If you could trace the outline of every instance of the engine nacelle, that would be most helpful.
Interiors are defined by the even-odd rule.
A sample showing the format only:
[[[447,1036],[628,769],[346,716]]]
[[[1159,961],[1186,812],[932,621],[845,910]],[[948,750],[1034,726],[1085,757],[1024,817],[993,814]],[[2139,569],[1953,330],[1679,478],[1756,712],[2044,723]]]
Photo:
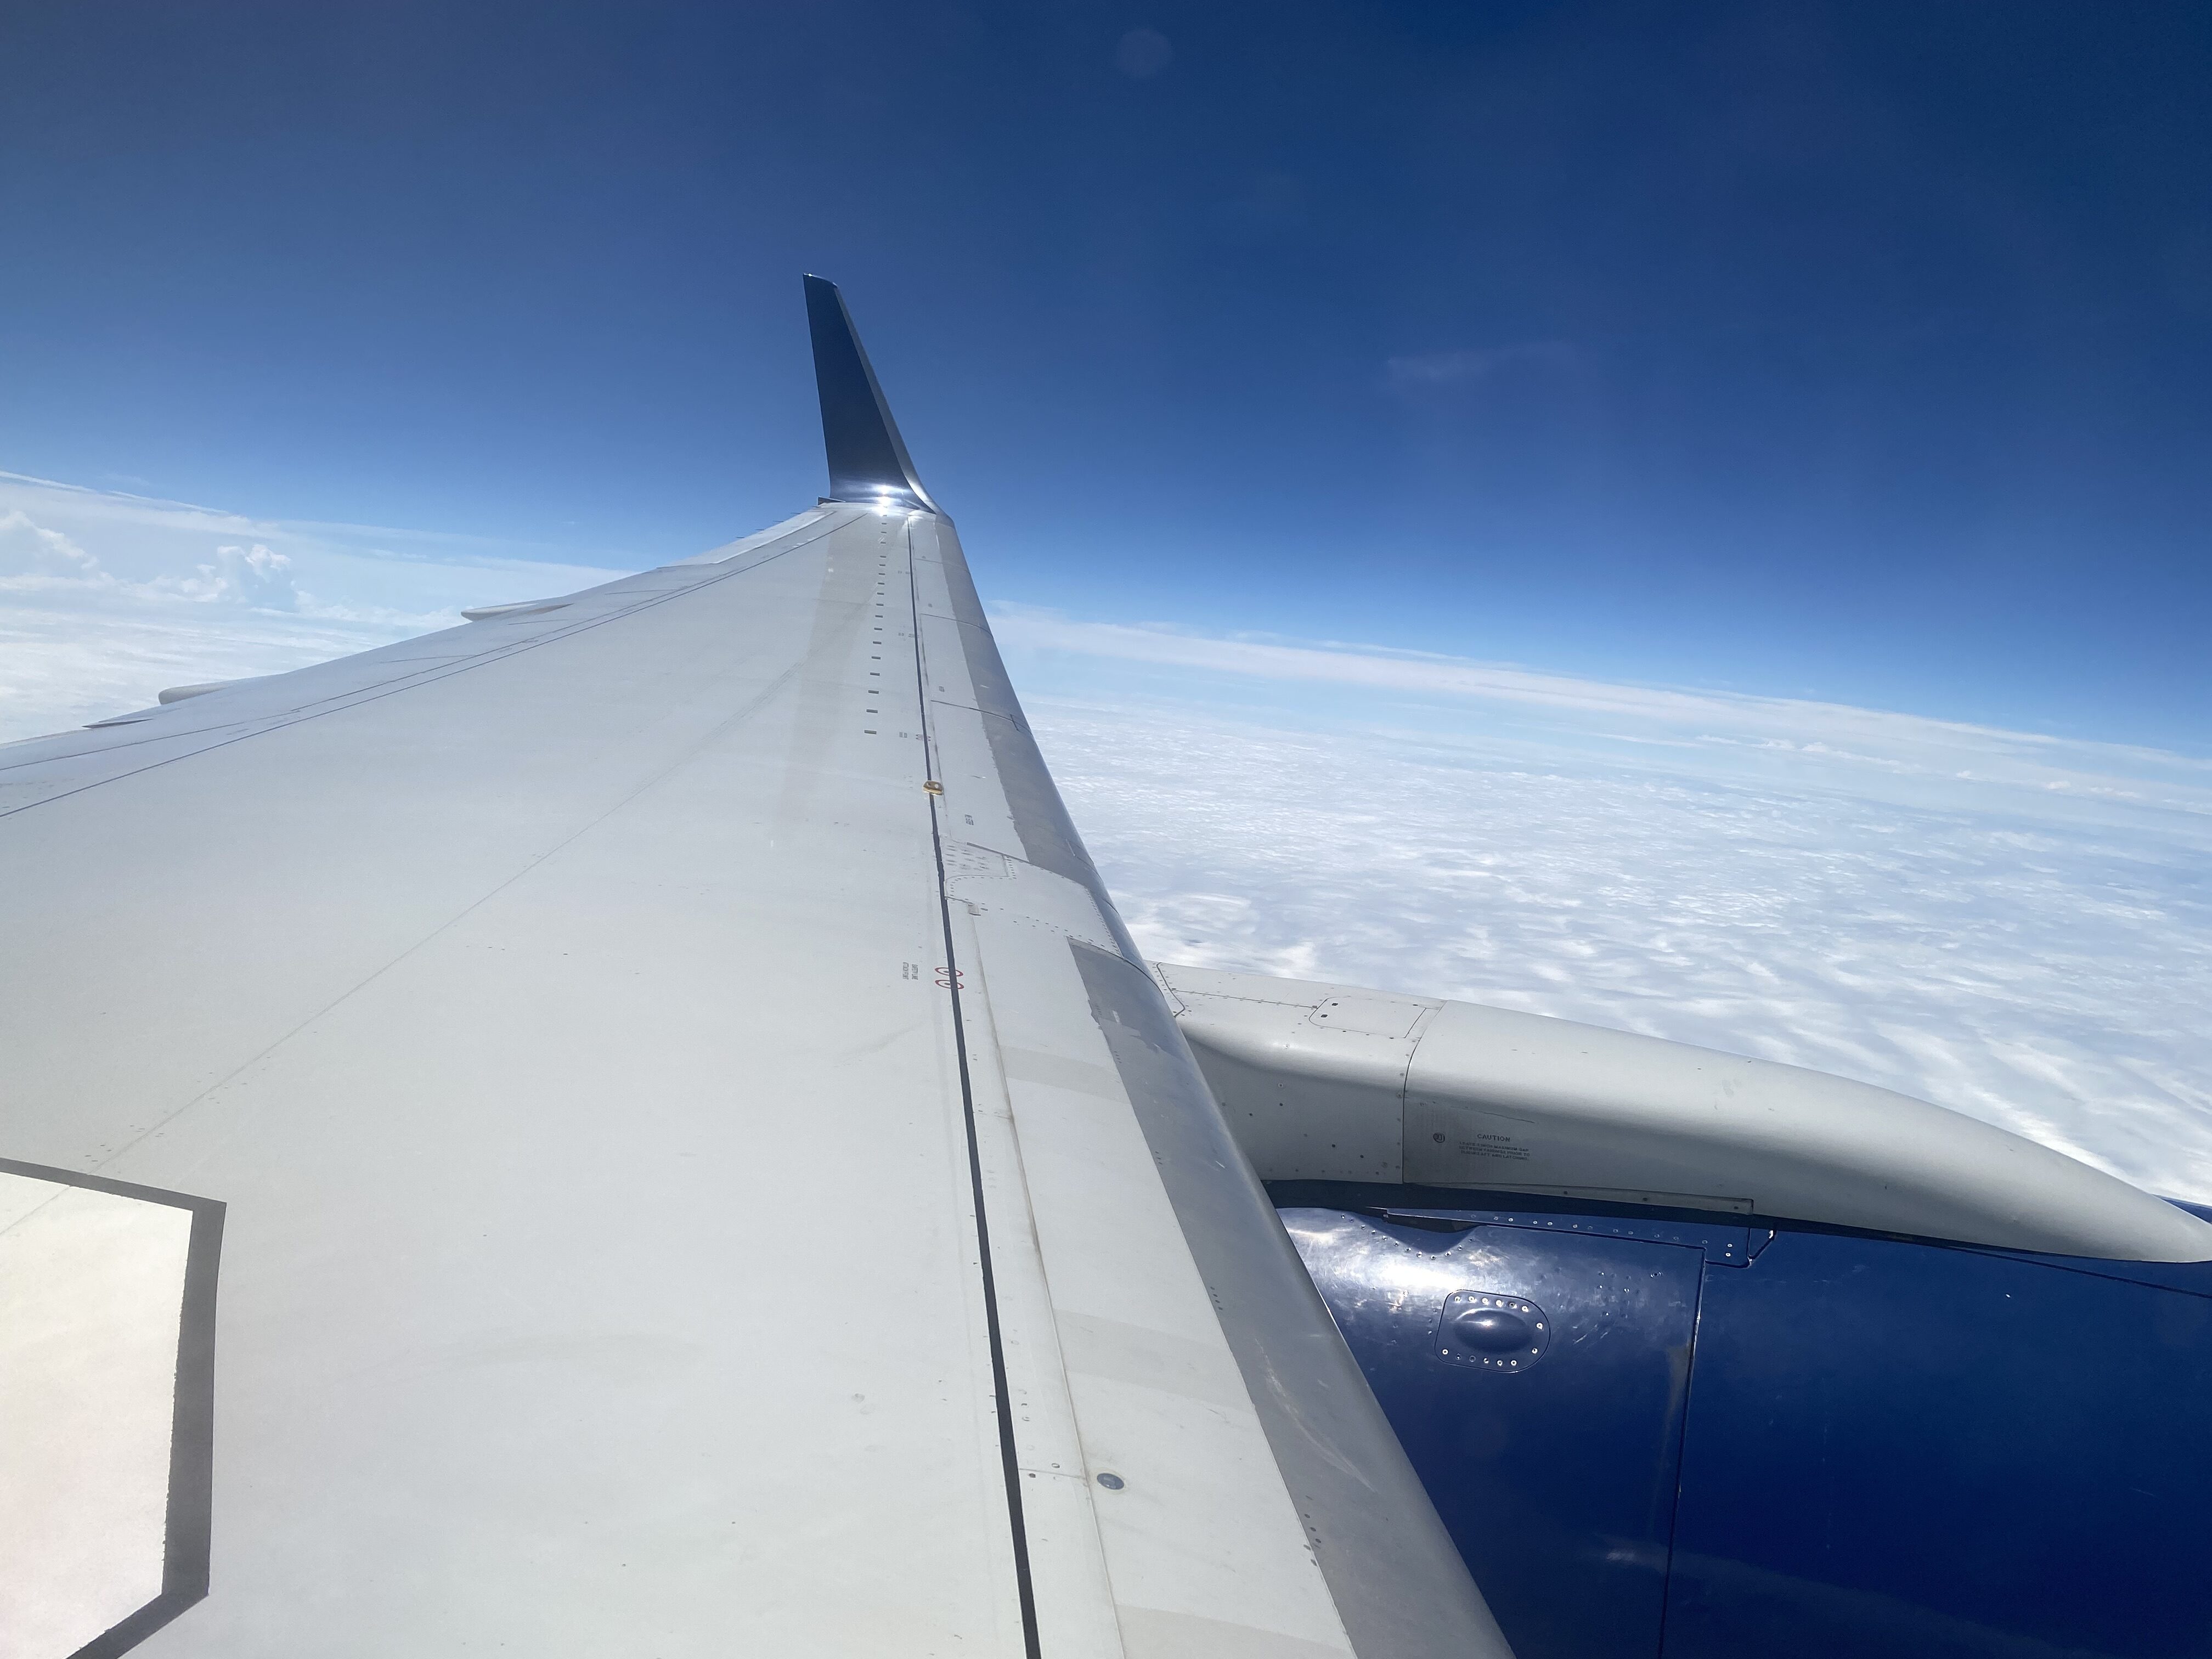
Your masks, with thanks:
[[[2212,1231],[2202,1217],[1994,1128],[1867,1085],[1561,1022],[1353,989],[1164,969],[1187,1037],[1276,1202],[1295,1244],[1519,1659],[1810,1659],[2212,1654]],[[1502,1119],[1526,1156],[1437,1158],[1429,1123],[1443,1110]]]

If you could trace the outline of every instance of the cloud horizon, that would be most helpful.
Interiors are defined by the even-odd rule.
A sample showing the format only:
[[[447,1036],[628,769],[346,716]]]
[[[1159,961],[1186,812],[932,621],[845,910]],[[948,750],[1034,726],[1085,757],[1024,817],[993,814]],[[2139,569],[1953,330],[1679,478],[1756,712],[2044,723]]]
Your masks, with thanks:
[[[1371,644],[1214,635],[999,604],[994,625],[1069,805],[1143,951],[1158,959],[1462,998],[1808,1066],[1901,1090],[2004,1126],[2162,1193],[2212,1200],[2212,1041],[2200,1027],[2212,994],[2212,896],[2200,876],[2212,838],[2212,762],[2164,750],[1749,692],[1635,684]],[[528,557],[520,544],[276,521],[0,474],[0,741],[143,707],[164,686],[282,672],[452,624],[462,606],[542,598],[608,580],[616,568]]]

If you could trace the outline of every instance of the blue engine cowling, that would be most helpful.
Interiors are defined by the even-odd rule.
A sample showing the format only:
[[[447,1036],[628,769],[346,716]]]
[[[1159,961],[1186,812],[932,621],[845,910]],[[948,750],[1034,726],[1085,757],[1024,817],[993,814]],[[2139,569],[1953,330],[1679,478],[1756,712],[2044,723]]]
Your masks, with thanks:
[[[1510,1209],[1469,1207],[1466,1192],[1289,1182],[1270,1188],[1294,1242],[1520,1659],[1860,1659],[2212,1656],[2212,1264],[2140,1265],[2013,1253],[1723,1216],[1516,1198]]]

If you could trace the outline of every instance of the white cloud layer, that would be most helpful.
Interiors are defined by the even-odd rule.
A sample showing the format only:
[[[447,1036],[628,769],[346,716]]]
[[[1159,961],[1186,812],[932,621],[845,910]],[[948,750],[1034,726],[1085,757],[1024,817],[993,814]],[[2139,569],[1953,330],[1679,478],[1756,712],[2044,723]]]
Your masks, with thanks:
[[[2202,763],[2179,756],[1823,705],[1609,685],[1401,653],[1199,637],[1011,612],[1000,629],[1049,760],[1141,947],[1156,958],[1440,995],[1566,1017],[1819,1068],[1905,1091],[2013,1128],[2168,1194],[2212,1200],[2212,812]]]
[[[1488,742],[1518,740],[1534,756],[1561,744],[1613,752],[1625,762],[1729,776],[1842,787],[1926,805],[1999,805],[2093,818],[2177,813],[2212,827],[2212,762],[2149,748],[1974,726],[1887,711],[1795,699],[1596,681],[1463,659],[1362,646],[1200,635],[1166,627],[1088,623],[1031,607],[994,606],[994,626],[1004,646],[1035,662],[1103,661],[1166,673],[1185,690],[1204,683],[1266,688],[1265,702],[1309,714],[1356,702],[1374,716],[1449,733],[1479,730]],[[1467,721],[1471,708],[1483,710],[1479,726]]]
[[[40,734],[149,703],[166,686],[283,672],[459,623],[460,608],[569,591],[621,574],[617,569],[546,560],[540,547],[371,527],[259,520],[218,510],[0,473],[0,741]]]

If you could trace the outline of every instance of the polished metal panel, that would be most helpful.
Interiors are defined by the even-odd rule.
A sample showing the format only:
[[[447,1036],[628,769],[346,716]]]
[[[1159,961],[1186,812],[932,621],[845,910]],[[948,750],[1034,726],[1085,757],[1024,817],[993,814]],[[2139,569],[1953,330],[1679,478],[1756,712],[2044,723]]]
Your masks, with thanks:
[[[1738,1659],[1783,1651],[1812,1659],[2079,1654],[2150,1659],[2212,1652],[2211,1510],[2212,1277],[2202,1267],[2148,1273],[2160,1285],[2079,1271],[2076,1262],[1787,1229],[1744,1271],[1707,1269],[1686,1427],[1664,1653],[1671,1659]]]
[[[1431,1188],[1305,1182],[1272,1189],[1305,1260],[1521,1659],[1663,1655],[1674,1659],[1954,1659],[1962,1655],[2096,1654],[2146,1659],[2203,1652],[2212,1639],[2212,1594],[2201,1569],[2212,1548],[2212,1425],[2201,1404],[2212,1383],[2212,1264],[2122,1263],[1910,1241],[1792,1223],[1747,1230],[1731,1215],[1668,1214],[1557,1199],[1463,1208]],[[1519,1376],[1453,1364],[1437,1340],[1455,1303],[1541,1308],[1555,1337],[1539,1367]]]
[[[1701,1253],[1681,1246],[1461,1221],[1417,1225],[1300,1206],[1282,1212],[1291,1236],[1520,1659],[1645,1659],[1657,1650],[1664,1610],[1689,1346],[1695,1324]],[[1541,1326],[1536,1364],[1511,1366],[1500,1355],[1448,1352],[1447,1324],[1488,1299],[1491,1310]]]

